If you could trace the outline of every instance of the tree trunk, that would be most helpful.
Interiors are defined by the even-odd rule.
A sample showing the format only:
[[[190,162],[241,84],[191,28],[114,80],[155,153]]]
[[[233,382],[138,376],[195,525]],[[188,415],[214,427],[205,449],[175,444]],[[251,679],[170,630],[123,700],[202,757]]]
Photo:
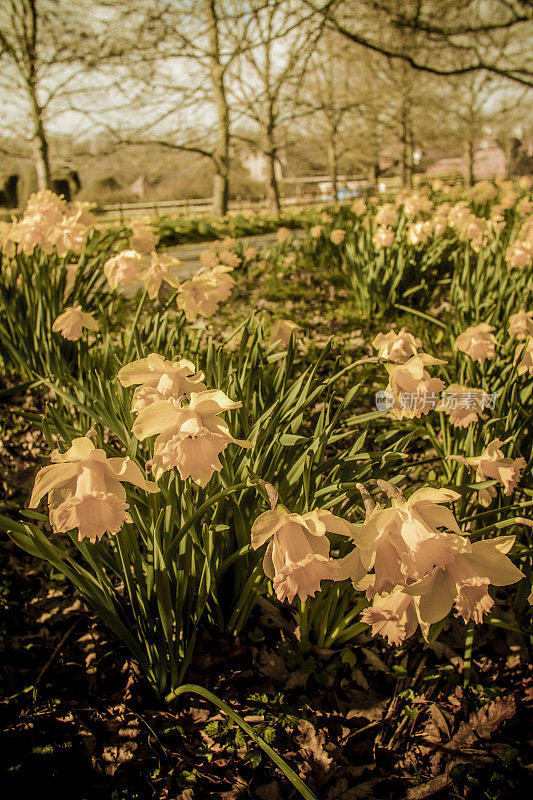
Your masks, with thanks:
[[[38,190],[51,189],[51,178],[48,141],[43,118],[44,110],[39,101],[37,92],[38,78],[38,8],[36,0],[29,0],[21,5],[17,13],[14,3],[12,6],[15,14],[20,14],[22,44],[25,49],[25,57],[26,63],[23,71],[24,79],[32,114],[33,130],[32,147]]]
[[[213,182],[213,192],[212,205],[214,215],[224,216],[228,211],[229,185],[229,112],[226,94],[225,83],[225,70],[221,61],[216,0],[206,0],[205,5],[206,15],[209,23],[210,61],[210,71],[214,94],[217,117],[217,135],[213,158],[216,171]]]
[[[39,124],[33,140],[33,155],[37,178],[38,190],[51,189],[51,179],[48,150],[48,144],[43,125]]]
[[[266,200],[267,208],[269,212],[279,215],[281,210],[279,188],[276,173],[276,154],[275,150],[271,150],[266,153],[267,159],[267,177]]]
[[[401,126],[401,150],[400,173],[401,183],[404,188],[412,188],[413,158],[413,137],[411,128],[410,111],[410,98],[408,94],[404,98],[402,107]]]
[[[213,179],[212,211],[215,216],[224,216],[227,212],[228,206],[229,183],[227,174],[216,172]]]
[[[379,165],[376,161],[370,164],[368,171],[368,179],[371,186],[377,192],[380,171],[379,169]]]
[[[338,164],[337,149],[335,141],[333,137],[329,142],[328,151],[329,171],[333,197],[335,202],[338,200]]]
[[[464,152],[465,168],[465,186],[470,187],[475,183],[474,172],[474,147],[472,141],[468,140],[465,144]]]
[[[34,125],[34,133],[32,143],[33,157],[37,178],[37,184],[39,190],[51,189],[51,175],[49,157],[49,149],[47,137],[42,117],[43,111],[37,100],[35,85],[29,86],[29,92],[31,100]]]
[[[412,160],[412,148],[408,139],[404,139],[402,142],[402,151],[400,165],[400,173],[401,183],[404,188],[412,188],[413,177]]]

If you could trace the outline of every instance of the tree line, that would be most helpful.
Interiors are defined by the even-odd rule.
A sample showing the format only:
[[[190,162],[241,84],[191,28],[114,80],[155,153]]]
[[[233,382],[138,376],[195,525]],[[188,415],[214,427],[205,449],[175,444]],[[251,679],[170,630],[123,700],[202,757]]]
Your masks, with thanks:
[[[50,131],[67,130],[85,141],[100,133],[106,153],[120,147],[156,143],[162,148],[198,154],[211,163],[213,171],[213,211],[223,215],[228,208],[232,146],[242,142],[262,154],[266,168],[266,191],[269,208],[279,211],[280,197],[277,165],[282,147],[310,135],[324,153],[333,189],[336,194],[340,167],[349,155],[374,178],[383,149],[395,144],[403,183],[410,185],[417,145],[455,140],[461,143],[470,181],[475,143],[488,122],[509,140],[513,125],[527,121],[527,107],[533,81],[530,47],[533,13],[531,3],[511,0],[209,0],[76,0],[4,0],[0,5],[0,94],[2,114],[0,153],[32,156],[39,188],[51,187]]]

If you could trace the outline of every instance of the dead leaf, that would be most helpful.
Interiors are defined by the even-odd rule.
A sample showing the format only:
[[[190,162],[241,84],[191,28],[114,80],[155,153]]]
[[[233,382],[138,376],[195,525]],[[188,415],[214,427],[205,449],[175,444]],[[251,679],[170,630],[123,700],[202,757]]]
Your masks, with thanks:
[[[271,507],[271,509],[275,509],[277,505],[278,497],[278,492],[276,488],[271,484],[265,481],[260,479],[258,483],[265,488]]]
[[[200,724],[206,722],[210,715],[210,710],[206,708],[202,708],[191,706],[187,712],[190,716],[194,724]]]
[[[106,774],[113,776],[120,766],[133,760],[137,746],[136,742],[129,742],[119,745],[112,745],[104,747],[102,754],[102,760],[106,762],[105,771]]]
[[[279,783],[275,780],[270,783],[259,787],[255,790],[255,794],[259,800],[279,800],[282,796]]]
[[[231,790],[219,793],[221,800],[237,800],[237,798],[241,797],[248,787],[248,785],[243,778],[237,775],[233,779],[234,784]]]
[[[265,676],[277,681],[285,681],[288,676],[288,672],[284,659],[273,651],[269,651],[265,648],[260,651],[258,659],[260,671]]]
[[[458,731],[452,739],[451,744],[455,747],[467,746],[475,743],[480,738],[489,740],[492,734],[504,720],[512,719],[516,712],[516,703],[513,694],[502,698],[498,698],[482,707],[479,711],[471,714],[467,722],[462,722],[459,727]]]
[[[437,704],[433,703],[429,707],[428,711],[429,715],[429,719],[421,732],[425,740],[432,742],[441,742],[444,734],[445,739],[450,740],[450,732],[447,720]]]
[[[322,731],[317,731],[311,722],[304,720],[299,720],[298,727],[300,734],[295,738],[300,746],[300,754],[311,764],[319,768],[319,771],[327,772],[333,759],[328,756],[324,746],[325,742],[325,733]],[[304,767],[304,775],[310,770]]]
[[[431,796],[439,792],[447,786],[451,784],[451,778],[449,777],[447,772],[446,772],[431,779],[427,782],[411,788],[407,791],[406,800],[422,800]]]
[[[359,685],[362,689],[367,690],[369,689],[369,683],[361,669],[358,667],[354,667],[351,672],[351,677],[353,681]]]
[[[369,665],[376,670],[386,673],[386,674],[390,674],[390,669],[374,651],[368,648],[362,647],[361,650],[363,654]]]
[[[379,720],[384,716],[388,700],[379,696],[373,692],[365,692],[357,690],[352,690],[349,694],[349,709],[345,715],[346,719],[363,718],[369,722],[373,722]]]

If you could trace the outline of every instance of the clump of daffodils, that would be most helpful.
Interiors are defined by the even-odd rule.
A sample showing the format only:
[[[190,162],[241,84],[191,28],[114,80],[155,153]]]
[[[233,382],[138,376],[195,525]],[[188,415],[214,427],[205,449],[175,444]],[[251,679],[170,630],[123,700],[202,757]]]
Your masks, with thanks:
[[[173,399],[178,400],[184,396],[190,397],[192,393],[205,391],[204,374],[196,371],[195,365],[186,359],[179,359],[174,361],[166,360],[163,356],[153,353],[144,358],[134,361],[122,367],[119,371],[117,377],[123,387],[138,385],[133,394],[131,410],[137,412],[157,401]]]
[[[210,269],[202,270],[191,278],[180,285],[178,289],[177,305],[185,314],[187,320],[192,323],[200,316],[208,318],[214,314],[220,303],[225,301],[230,295],[235,282],[231,275],[232,267],[220,264]]]
[[[231,443],[247,448],[251,447],[251,443],[246,440],[234,439],[227,425],[218,415],[224,412],[241,407],[242,403],[232,401],[220,389],[192,392],[187,404],[174,398],[151,403],[140,410],[133,426],[133,433],[140,441],[156,435],[152,464],[152,471],[157,481],[166,471],[177,468],[181,478],[185,481],[189,477],[201,487],[205,487],[215,472],[220,472],[222,465],[218,457]]]
[[[37,248],[49,255],[55,250],[60,258],[70,253],[81,254],[85,247],[88,235],[93,224],[93,218],[90,211],[91,203],[75,203],[69,208],[63,198],[48,190],[42,190],[30,196],[21,219],[2,226],[2,249],[8,255],[12,255],[16,252],[30,255]]]
[[[70,448],[64,453],[55,450],[51,456],[52,464],[41,469],[37,474],[29,506],[35,509],[43,497],[48,495],[50,521],[55,532],[78,531],[78,540],[87,539],[92,542],[101,539],[105,533],[116,534],[125,522],[131,522],[123,482],[128,482],[147,492],[154,493],[160,491],[156,484],[145,479],[139,467],[128,458],[108,458],[103,450],[97,449],[89,438],[83,437],[73,440]]]
[[[220,389],[207,390],[203,382],[204,376],[202,372],[196,372],[194,365],[186,359],[170,361],[157,354],[151,354],[146,358],[140,359],[122,367],[117,376],[122,385],[126,387],[137,384],[132,401],[132,411],[138,414],[132,429],[135,436],[140,440],[156,436],[151,467],[157,481],[165,472],[177,468],[182,480],[189,478],[204,488],[215,473],[223,468],[218,457],[231,442],[247,449],[252,446],[250,442],[233,438],[225,422],[219,417],[221,413],[241,407],[242,403],[232,401]]]
[[[490,585],[501,586],[518,582],[523,576],[506,555],[514,543],[512,536],[473,542],[461,531],[453,513],[446,505],[460,497],[450,489],[421,488],[407,498],[392,484],[377,481],[391,501],[386,507],[374,503],[364,488],[360,487],[365,500],[366,518],[360,526],[320,509],[303,514],[292,513],[281,506],[261,514],[252,525],[252,548],[257,549],[269,542],[263,560],[263,568],[279,600],[292,602],[297,595],[302,601],[319,591],[323,580],[351,580],[360,591],[364,591],[371,604],[360,618],[371,626],[373,635],[379,634],[387,638],[390,644],[399,645],[419,627],[427,639],[430,626],[446,617],[455,605],[456,616],[479,623],[495,604],[488,590]],[[353,543],[353,549],[343,558],[333,558],[327,533],[339,535]]]
[[[353,529],[350,535],[355,545],[353,551],[341,560],[340,578],[350,578],[359,588],[364,589],[372,605],[363,611],[360,619],[372,626],[372,633],[384,635],[392,645],[399,645],[420,626],[426,638],[430,626],[446,617],[455,604],[456,616],[479,623],[494,604],[488,590],[490,584],[500,586],[516,583],[524,574],[515,567],[506,555],[514,544],[514,537],[504,537],[472,543],[461,531],[453,514],[446,504],[460,497],[453,490],[424,488],[415,491],[407,500],[393,485],[379,482],[391,499],[389,507],[374,506],[367,497],[367,516],[362,525]]]

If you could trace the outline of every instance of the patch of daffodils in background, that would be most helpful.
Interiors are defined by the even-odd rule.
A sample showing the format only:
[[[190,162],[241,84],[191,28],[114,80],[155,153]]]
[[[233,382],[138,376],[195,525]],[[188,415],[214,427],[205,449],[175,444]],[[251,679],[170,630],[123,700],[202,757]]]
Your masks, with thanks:
[[[3,252],[9,256],[19,253],[31,255],[36,248],[49,255],[55,250],[58,256],[62,258],[70,252],[80,255],[83,251],[90,231],[94,224],[94,219],[91,212],[92,204],[84,202],[75,202],[68,206],[64,200],[49,190],[42,190],[31,195],[28,201],[22,218],[11,223],[3,223],[0,229],[0,245]]]

